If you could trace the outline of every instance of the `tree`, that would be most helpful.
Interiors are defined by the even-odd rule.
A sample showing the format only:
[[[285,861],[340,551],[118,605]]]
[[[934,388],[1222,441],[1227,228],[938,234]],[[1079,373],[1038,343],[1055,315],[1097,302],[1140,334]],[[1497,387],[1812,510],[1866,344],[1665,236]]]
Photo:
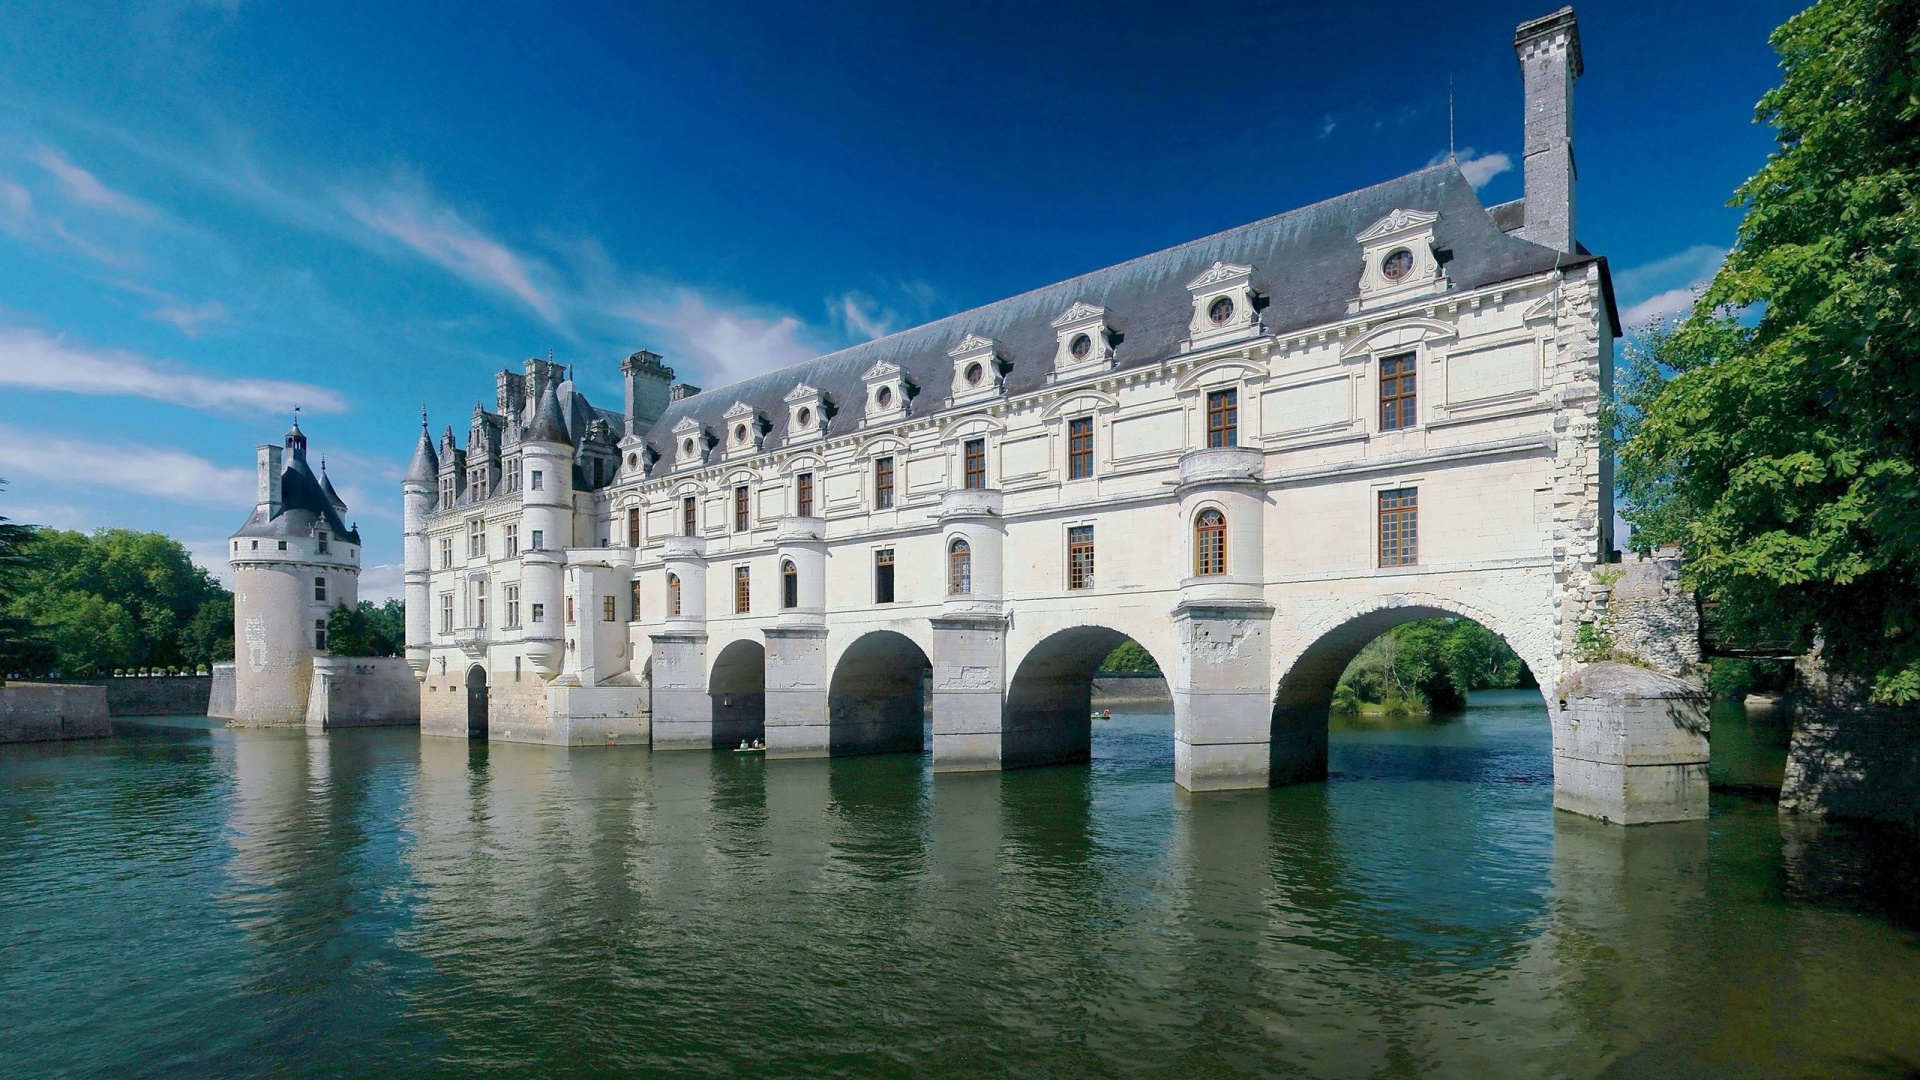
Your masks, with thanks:
[[[13,608],[29,564],[28,552],[34,531],[33,526],[16,523],[0,515],[0,677],[9,673],[44,674],[54,665],[53,650],[36,631],[31,621],[15,613]],[[4,489],[6,481],[0,478],[0,490]]]
[[[1362,704],[1378,704],[1395,713],[1454,712],[1466,707],[1468,693],[1475,690],[1511,688],[1533,684],[1525,666],[1503,639],[1472,620],[1443,617],[1406,623],[1389,630],[1364,647],[1344,671],[1334,693],[1335,711],[1356,713]]]
[[[1118,672],[1138,672],[1160,674],[1160,669],[1152,656],[1139,644],[1129,639],[1118,646],[1106,657],[1099,670],[1103,673]]]
[[[204,570],[194,564],[184,546],[161,534],[104,528],[91,534],[38,528],[24,548],[25,564],[7,612],[30,623],[33,634],[51,647],[53,670],[66,677],[87,677],[117,669],[191,667],[231,657],[231,596]]]
[[[1920,122],[1920,3],[1915,0],[1823,0],[1780,26],[1771,39],[1782,59],[1783,81],[1760,100],[1757,116],[1777,129],[1778,147],[1764,167],[1735,193],[1745,212],[1733,250],[1683,324],[1651,347],[1668,377],[1647,389],[1622,454],[1623,472],[1662,485],[1650,510],[1685,548],[1690,583],[1718,605],[1727,631],[1760,639],[1792,633],[1803,647],[1819,640],[1831,671],[1861,681],[1881,703],[1920,702],[1920,339]]]
[[[404,603],[398,599],[390,599],[378,607],[370,601],[362,600],[352,609],[341,603],[331,613],[328,623],[328,642],[330,651],[338,656],[385,657],[401,655],[405,644]]]

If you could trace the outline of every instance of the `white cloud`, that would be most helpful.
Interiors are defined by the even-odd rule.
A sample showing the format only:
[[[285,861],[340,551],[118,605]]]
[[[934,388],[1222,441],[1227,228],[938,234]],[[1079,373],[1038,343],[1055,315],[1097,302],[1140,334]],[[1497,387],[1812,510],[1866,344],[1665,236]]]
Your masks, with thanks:
[[[561,323],[560,305],[549,291],[535,284],[536,264],[489,237],[452,210],[436,203],[423,193],[392,190],[370,197],[348,192],[340,196],[341,205],[360,223],[401,243],[470,284],[511,295],[530,307],[549,323]]]
[[[41,143],[27,155],[28,159],[42,168],[58,182],[72,202],[100,211],[135,220],[149,222],[159,221],[160,216],[151,206],[133,197],[110,189],[89,171],[75,164],[57,149]]]
[[[370,601],[378,605],[389,599],[404,598],[404,570],[402,564],[390,563],[363,567],[358,582],[358,595],[360,600]]]
[[[92,513],[84,508],[64,503],[16,503],[4,495],[0,495],[0,514],[17,524],[36,525],[65,530],[89,531],[94,527]]]
[[[1339,126],[1332,115],[1328,114],[1324,119],[1319,129],[1318,138],[1325,139],[1329,137]]]
[[[790,315],[762,314],[719,307],[695,290],[682,288],[661,299],[637,297],[614,307],[611,312],[667,333],[680,345],[679,353],[698,366],[706,386],[721,386],[811,358],[821,351],[807,340],[805,324]]]
[[[188,337],[196,337],[202,324],[225,322],[230,314],[225,306],[215,300],[197,305],[174,303],[165,304],[152,312],[153,317],[173,325]]]
[[[1663,292],[1634,304],[1622,311],[1621,316],[1625,329],[1632,330],[1658,323],[1665,323],[1689,311],[1700,294],[1696,288],[1678,288]]]
[[[1654,261],[1621,271],[1614,275],[1616,295],[1625,305],[1621,315],[1624,329],[1631,331],[1653,324],[1668,322],[1690,310],[1698,296],[1711,280],[1726,256],[1727,249],[1712,245],[1695,245]]]
[[[1500,152],[1481,154],[1471,147],[1460,149],[1454,160],[1463,175],[1476,190],[1481,189],[1494,178],[1513,169],[1512,159],[1506,153]],[[1437,154],[1429,161],[1429,165],[1437,165],[1447,160],[1448,154]]]
[[[254,502],[256,479],[252,468],[224,468],[183,451],[144,444],[119,444],[90,440],[75,440],[0,424],[0,475],[37,477],[65,484],[111,488],[139,495],[220,506],[250,505]]]
[[[347,410],[347,402],[336,392],[310,384],[199,373],[123,351],[91,349],[30,329],[0,327],[0,385],[97,395],[142,397],[197,408],[231,411],[287,412],[296,405],[315,412],[339,413]]]
[[[869,340],[886,336],[895,330],[898,317],[893,311],[883,309],[875,299],[862,292],[850,291],[840,296],[835,306],[834,314],[839,322],[852,332]]]
[[[206,570],[218,580],[222,586],[230,590],[234,587],[234,578],[229,557],[229,536],[181,539],[180,543],[188,550],[192,562]]]

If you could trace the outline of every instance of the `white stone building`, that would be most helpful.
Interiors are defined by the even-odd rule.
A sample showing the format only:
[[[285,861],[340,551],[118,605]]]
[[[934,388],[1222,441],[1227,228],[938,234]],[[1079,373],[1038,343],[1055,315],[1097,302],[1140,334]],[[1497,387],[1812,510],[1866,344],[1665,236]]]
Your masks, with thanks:
[[[1570,9],[1523,25],[1515,37],[1525,85],[1524,199],[1488,208],[1454,164],[1444,164],[719,389],[671,388],[672,372],[646,351],[625,361],[625,410],[600,410],[550,361],[497,375],[493,410],[475,407],[466,447],[423,435],[406,482],[408,655],[422,681],[424,732],[553,743],[651,742],[655,748],[724,746],[764,735],[772,757],[921,749],[928,700],[935,770],[979,770],[1086,758],[1091,674],[1115,644],[1132,637],[1160,662],[1175,697],[1176,781],[1191,790],[1259,786],[1325,775],[1327,698],[1347,661],[1395,623],[1447,613],[1473,618],[1507,638],[1545,688],[1572,674],[1574,643],[1604,590],[1592,571],[1611,554],[1611,481],[1596,425],[1618,331],[1605,261],[1575,242],[1570,102],[1582,56]],[[1692,785],[1692,765],[1618,760],[1582,765],[1583,783],[1628,785],[1647,768]]]

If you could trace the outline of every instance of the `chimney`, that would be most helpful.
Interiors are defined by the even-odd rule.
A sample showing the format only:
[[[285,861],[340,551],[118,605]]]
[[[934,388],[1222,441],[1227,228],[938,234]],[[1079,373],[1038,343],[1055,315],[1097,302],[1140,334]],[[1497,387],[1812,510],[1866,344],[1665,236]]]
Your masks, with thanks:
[[[663,414],[669,402],[669,388],[675,374],[673,369],[662,364],[660,355],[644,349],[632,354],[623,362],[621,368],[625,383],[625,410],[628,436],[642,436]]]
[[[680,383],[669,386],[668,402],[677,402],[689,397],[697,395],[702,392],[701,388],[692,384]]]
[[[282,507],[282,447],[274,444],[264,444],[256,448],[257,473],[257,512],[261,514],[264,520],[270,520],[280,514]]]
[[[1575,249],[1575,169],[1571,126],[1573,84],[1583,70],[1576,16],[1570,6],[1549,15],[1519,25],[1514,44],[1523,76],[1525,118],[1523,150],[1524,222],[1518,233],[1522,238],[1568,253]]]

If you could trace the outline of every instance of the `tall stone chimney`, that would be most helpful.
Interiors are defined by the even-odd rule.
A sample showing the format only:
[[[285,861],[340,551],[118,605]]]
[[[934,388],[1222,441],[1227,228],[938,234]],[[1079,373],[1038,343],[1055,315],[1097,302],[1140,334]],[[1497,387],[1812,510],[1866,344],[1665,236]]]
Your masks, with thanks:
[[[1525,117],[1523,147],[1524,223],[1518,233],[1523,238],[1567,253],[1575,249],[1575,168],[1571,125],[1573,84],[1583,71],[1576,17],[1571,6],[1522,24],[1516,30],[1514,45],[1523,75]]]
[[[644,349],[630,355],[621,365],[625,386],[625,410],[628,436],[643,436],[664,412],[669,402],[669,388],[676,372],[662,363],[660,355]]]
[[[283,503],[282,488],[282,447],[275,444],[266,444],[256,447],[257,475],[257,507],[266,521],[279,515]]]

